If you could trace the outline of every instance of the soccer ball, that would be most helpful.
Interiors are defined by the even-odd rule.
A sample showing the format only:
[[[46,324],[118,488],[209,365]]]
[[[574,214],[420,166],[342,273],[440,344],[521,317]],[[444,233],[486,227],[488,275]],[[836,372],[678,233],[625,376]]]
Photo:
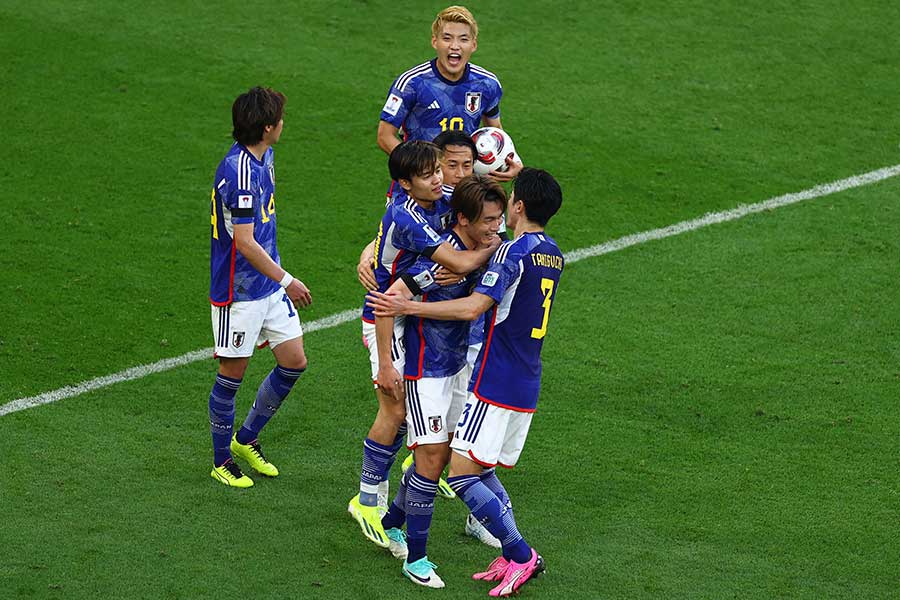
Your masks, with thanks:
[[[479,174],[487,174],[493,172],[504,172],[509,170],[505,160],[507,156],[512,155],[513,159],[521,163],[520,157],[516,154],[513,142],[509,135],[501,129],[493,127],[483,127],[471,134],[477,150],[477,159],[474,165],[474,173]]]

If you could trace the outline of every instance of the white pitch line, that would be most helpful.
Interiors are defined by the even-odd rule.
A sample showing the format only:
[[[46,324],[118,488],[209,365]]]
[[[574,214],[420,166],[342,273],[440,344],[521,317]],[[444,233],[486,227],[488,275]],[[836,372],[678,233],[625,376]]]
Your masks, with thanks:
[[[748,215],[769,210],[871,184],[900,175],[900,165],[895,165],[821,185],[799,192],[787,194],[749,205],[742,205],[730,210],[707,214],[701,217],[661,228],[630,235],[597,245],[571,251],[563,255],[567,263],[572,263],[588,258],[610,253],[650,241],[667,238],[714,224],[740,219]],[[114,374],[100,377],[72,386],[68,386],[35,396],[18,399],[0,406],[0,416],[69,398],[118,383],[137,379],[211,357],[214,348],[206,348],[146,365],[137,366]],[[360,312],[359,308],[347,310],[303,325],[304,332],[308,333],[337,326],[359,318]]]

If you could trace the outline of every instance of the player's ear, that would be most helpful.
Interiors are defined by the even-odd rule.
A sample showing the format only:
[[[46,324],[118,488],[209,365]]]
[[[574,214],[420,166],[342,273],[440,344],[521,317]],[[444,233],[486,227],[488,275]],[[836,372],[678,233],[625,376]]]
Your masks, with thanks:
[[[437,38],[436,36],[432,36],[432,39],[431,44],[434,50],[435,49],[436,51],[437,47]]]
[[[410,180],[401,178],[402,179],[398,179],[398,182],[403,189],[407,192],[411,191],[412,186],[412,182]]]

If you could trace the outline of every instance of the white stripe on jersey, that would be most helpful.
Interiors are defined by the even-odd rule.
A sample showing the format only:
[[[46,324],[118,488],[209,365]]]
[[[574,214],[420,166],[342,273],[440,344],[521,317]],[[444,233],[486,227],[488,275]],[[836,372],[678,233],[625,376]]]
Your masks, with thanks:
[[[216,189],[220,189],[226,184],[226,180],[227,179],[223,178],[216,187],[218,188]]]
[[[425,73],[430,70],[430,61],[416,66],[405,72],[398,77],[395,86],[399,91],[403,92],[411,79],[415,78],[417,76]]]
[[[509,286],[505,292],[497,309],[496,316],[494,320],[494,326],[498,325],[504,321],[505,321],[509,314],[511,306],[516,294],[517,288],[520,282],[524,268],[522,261],[520,259],[518,274],[515,280]]]
[[[249,157],[243,149],[239,155],[238,166],[238,190],[249,190],[250,168]]]
[[[410,199],[404,203],[404,209],[416,220],[421,223],[428,224],[424,217],[414,209],[418,206],[414,199]]]
[[[475,73],[481,75],[485,76],[493,80],[502,88],[500,84],[499,80],[495,74],[479,66],[470,63],[470,70]]]
[[[495,253],[491,263],[501,263],[505,259],[514,240],[508,240],[510,241],[503,242]]]

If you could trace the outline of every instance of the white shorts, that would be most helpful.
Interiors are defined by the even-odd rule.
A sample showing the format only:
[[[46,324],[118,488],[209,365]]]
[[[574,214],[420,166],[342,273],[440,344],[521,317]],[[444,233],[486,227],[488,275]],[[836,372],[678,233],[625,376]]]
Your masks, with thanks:
[[[211,306],[212,325],[215,347],[215,357],[238,358],[251,356],[256,348],[268,345],[273,348],[285,341],[297,338],[303,335],[298,312],[284,291],[280,289],[268,297],[259,300],[234,302],[225,306]]]
[[[493,467],[497,465],[511,469],[517,462],[525,443],[533,415],[533,413],[516,411],[486,403],[470,392],[456,429],[456,433],[450,446],[454,451],[485,467]]]
[[[406,380],[407,445],[411,449],[419,445],[447,443],[449,434],[454,432],[467,396],[467,370],[464,366],[457,374],[448,377],[434,378],[424,377],[417,380]]]
[[[482,347],[483,343],[471,344],[473,345],[468,346],[467,355],[467,364],[469,365],[470,371],[474,369],[474,365],[478,355]]]
[[[405,316],[394,317],[394,332],[392,338],[392,344],[391,355],[394,366],[399,373],[403,375],[405,364],[405,346],[403,338],[404,332]],[[363,342],[369,351],[372,379],[375,386],[377,389],[377,377],[379,365],[375,327],[374,323],[369,323],[362,320],[362,328]]]

